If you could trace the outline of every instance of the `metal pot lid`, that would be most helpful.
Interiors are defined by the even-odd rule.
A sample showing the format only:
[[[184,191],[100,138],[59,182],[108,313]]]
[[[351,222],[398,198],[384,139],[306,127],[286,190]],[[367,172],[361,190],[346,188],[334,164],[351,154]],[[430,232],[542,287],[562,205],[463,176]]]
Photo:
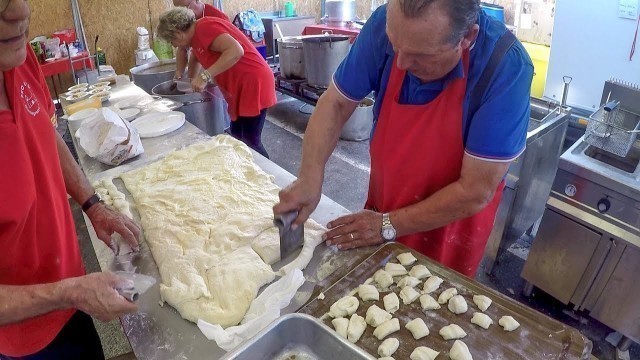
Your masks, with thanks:
[[[334,42],[347,41],[351,38],[350,37],[346,35],[320,35],[322,36],[305,37],[301,40],[305,43],[307,42],[312,43],[319,43]]]

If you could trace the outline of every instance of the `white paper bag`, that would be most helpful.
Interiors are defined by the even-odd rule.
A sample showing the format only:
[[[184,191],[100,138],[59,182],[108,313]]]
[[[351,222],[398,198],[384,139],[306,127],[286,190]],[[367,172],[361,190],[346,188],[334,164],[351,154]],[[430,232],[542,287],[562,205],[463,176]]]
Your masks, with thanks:
[[[199,319],[197,325],[203,334],[210,340],[214,340],[220,348],[229,351],[236,347],[245,340],[254,336],[260,331],[280,316],[280,310],[289,305],[290,301],[304,282],[304,276],[301,270],[295,269],[285,276],[269,286],[253,301],[242,322],[241,325],[230,327],[226,329],[216,324],[212,324]]]
[[[84,121],[81,125],[79,131],[81,146],[89,156],[105,164],[116,166],[129,159],[143,153],[144,151],[140,137],[136,129],[112,110],[107,108],[102,108],[98,116],[92,119]]]

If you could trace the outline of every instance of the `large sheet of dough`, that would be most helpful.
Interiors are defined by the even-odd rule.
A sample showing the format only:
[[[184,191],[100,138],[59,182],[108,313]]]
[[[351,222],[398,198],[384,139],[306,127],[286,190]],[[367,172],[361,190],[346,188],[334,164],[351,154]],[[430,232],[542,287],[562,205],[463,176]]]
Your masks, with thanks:
[[[250,150],[242,143],[228,136],[218,136],[207,142],[193,145],[172,154],[160,161],[122,175],[126,187],[133,197],[140,216],[145,237],[160,271],[162,282],[160,289],[162,299],[176,308],[185,319],[195,322],[199,319],[226,327],[239,324],[261,287],[274,280],[275,275],[269,265],[279,261],[279,235],[272,222],[273,218],[272,206],[278,201],[278,188],[271,177],[255,164]],[[319,224],[309,220],[305,225],[305,242],[304,257],[310,257],[324,230]],[[303,268],[309,260],[302,259],[294,266]]]

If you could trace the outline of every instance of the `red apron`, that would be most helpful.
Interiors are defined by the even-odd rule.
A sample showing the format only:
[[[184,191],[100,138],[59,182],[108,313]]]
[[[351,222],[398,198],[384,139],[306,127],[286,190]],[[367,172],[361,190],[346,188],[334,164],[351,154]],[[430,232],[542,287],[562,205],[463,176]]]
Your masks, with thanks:
[[[420,202],[460,178],[464,151],[462,126],[463,122],[463,104],[466,91],[469,55],[467,50],[462,56],[466,75],[449,83],[437,98],[425,105],[405,105],[398,102],[399,96],[406,73],[397,68],[395,58],[394,63],[371,145],[371,170],[368,201],[366,207],[384,213],[393,211]],[[399,237],[398,241],[467,276],[473,277],[482,258],[487,240],[491,232],[504,185],[502,183],[490,204],[477,214],[431,231]]]

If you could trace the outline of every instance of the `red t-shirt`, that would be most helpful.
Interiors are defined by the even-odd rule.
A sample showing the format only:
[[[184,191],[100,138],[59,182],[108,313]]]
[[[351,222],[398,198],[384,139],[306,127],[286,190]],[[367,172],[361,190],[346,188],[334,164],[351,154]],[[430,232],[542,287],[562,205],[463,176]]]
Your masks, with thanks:
[[[0,285],[28,285],[54,282],[67,278],[84,275],[84,269],[74,224],[67,197],[64,180],[58,156],[54,125],[54,109],[45,81],[34,54],[27,43],[28,56],[24,64],[4,73],[4,79],[11,110],[0,110],[0,169],[0,231],[0,247],[2,254],[0,261]],[[16,357],[32,354],[41,350],[52,341],[76,310],[70,309],[50,313],[20,322],[0,327],[0,354]]]
[[[230,21],[229,17],[226,14],[215,7],[209,4],[205,4],[204,7],[203,16],[206,17],[213,17],[222,19],[228,21]]]
[[[243,48],[244,54],[240,60],[229,69],[214,78],[222,91],[229,106],[229,112],[232,119],[236,120],[238,116],[250,117],[258,115],[261,110],[271,107],[277,102],[275,90],[275,82],[272,70],[264,59],[243,33],[230,22],[211,17],[205,17],[196,21],[195,33],[191,43],[193,53],[204,68],[209,68],[218,60],[221,54],[210,50],[210,46],[219,35],[227,34],[234,38]]]

